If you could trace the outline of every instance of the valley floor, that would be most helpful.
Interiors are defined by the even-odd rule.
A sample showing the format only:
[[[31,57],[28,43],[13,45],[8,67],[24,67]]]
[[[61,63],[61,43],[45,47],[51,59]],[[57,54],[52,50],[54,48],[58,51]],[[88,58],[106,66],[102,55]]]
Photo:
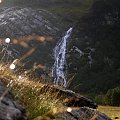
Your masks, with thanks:
[[[109,116],[112,120],[120,120],[120,107],[104,106],[99,106],[98,109],[100,112],[104,113]]]

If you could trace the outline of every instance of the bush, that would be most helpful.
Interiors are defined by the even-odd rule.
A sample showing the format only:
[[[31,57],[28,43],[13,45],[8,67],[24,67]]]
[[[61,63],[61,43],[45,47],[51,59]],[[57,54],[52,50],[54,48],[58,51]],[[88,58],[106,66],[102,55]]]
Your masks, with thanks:
[[[116,88],[108,90],[107,94],[106,92],[105,99],[104,100],[106,105],[116,106],[120,106],[120,87],[116,87]]]
[[[105,96],[102,94],[101,95],[97,95],[95,98],[95,101],[98,103],[96,104],[104,105],[105,104],[104,101]]]

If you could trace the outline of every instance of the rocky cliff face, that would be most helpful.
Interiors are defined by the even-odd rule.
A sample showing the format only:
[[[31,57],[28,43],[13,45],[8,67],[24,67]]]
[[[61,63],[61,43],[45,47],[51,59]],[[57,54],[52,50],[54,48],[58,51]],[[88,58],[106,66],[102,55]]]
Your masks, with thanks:
[[[6,61],[7,57],[12,60],[17,59],[15,58],[21,59],[22,56],[32,49],[34,49],[34,54],[27,56],[27,58],[22,60],[25,62],[31,61],[31,66],[35,62],[43,64],[47,64],[48,62],[52,63],[51,62],[52,57],[51,56],[53,47],[55,44],[57,40],[62,32],[62,25],[59,21],[59,18],[54,15],[46,10],[41,9],[37,10],[31,8],[27,8],[15,7],[9,8],[5,7],[7,8],[1,8],[0,11],[0,27],[1,47],[1,59],[4,55],[4,61]],[[7,44],[4,42],[7,37],[11,38],[11,42],[7,48]]]
[[[25,8],[14,7],[10,8],[4,8],[0,10],[0,36],[3,37],[16,37],[20,36],[35,35],[47,35],[51,36],[56,35],[59,30],[60,30],[58,25],[57,23],[58,19],[52,14],[49,12],[45,10],[34,10],[30,8]],[[56,21],[56,25],[55,23]]]
[[[114,0],[109,1],[105,0],[100,0],[96,2],[95,2],[89,11],[85,16],[80,19],[74,31],[75,34],[71,43],[70,52],[71,57],[69,57],[69,65],[70,73],[75,73],[75,79],[71,85],[76,87],[76,89],[81,91],[88,92],[104,92],[111,88],[113,88],[119,85],[120,85],[120,80],[119,82],[120,76],[119,77],[120,71],[120,60],[119,62],[120,57],[119,52],[120,54],[120,47],[119,49],[120,44],[119,39],[120,29],[120,4],[119,0],[114,1]],[[79,82],[79,86],[77,88],[76,86]]]

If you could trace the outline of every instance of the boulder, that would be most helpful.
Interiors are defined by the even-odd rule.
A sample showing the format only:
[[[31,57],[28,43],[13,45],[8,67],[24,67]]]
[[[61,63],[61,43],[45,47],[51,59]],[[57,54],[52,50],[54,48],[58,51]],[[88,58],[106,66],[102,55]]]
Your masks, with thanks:
[[[49,91],[50,95],[51,94],[55,93],[58,98],[61,98],[62,102],[63,100],[63,105],[67,106],[68,107],[85,107],[83,106],[89,107],[95,109],[97,108],[97,106],[96,102],[88,98],[81,95],[70,90],[66,90],[62,88],[63,89],[59,88],[58,88],[52,85],[44,85],[41,89],[41,93],[44,93],[45,91]]]
[[[25,110],[21,105],[16,102],[13,95],[9,90],[8,88],[4,87],[4,86],[0,81],[0,120],[27,120],[27,118]]]
[[[80,108],[66,108],[65,110],[65,108],[60,112],[62,113],[57,114],[56,120],[59,120],[60,118],[66,120],[110,120],[112,119],[108,117],[104,114],[96,110],[86,107],[82,107]]]

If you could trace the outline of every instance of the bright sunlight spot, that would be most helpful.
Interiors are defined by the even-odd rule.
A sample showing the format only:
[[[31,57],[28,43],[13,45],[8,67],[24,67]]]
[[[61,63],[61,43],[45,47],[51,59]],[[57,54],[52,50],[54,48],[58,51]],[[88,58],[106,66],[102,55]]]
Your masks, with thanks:
[[[67,110],[67,112],[72,112],[72,108],[68,107]]]
[[[5,43],[10,43],[10,38],[6,38],[5,41]]]
[[[12,70],[14,70],[16,66],[14,66],[16,65],[12,63],[9,68]]]

